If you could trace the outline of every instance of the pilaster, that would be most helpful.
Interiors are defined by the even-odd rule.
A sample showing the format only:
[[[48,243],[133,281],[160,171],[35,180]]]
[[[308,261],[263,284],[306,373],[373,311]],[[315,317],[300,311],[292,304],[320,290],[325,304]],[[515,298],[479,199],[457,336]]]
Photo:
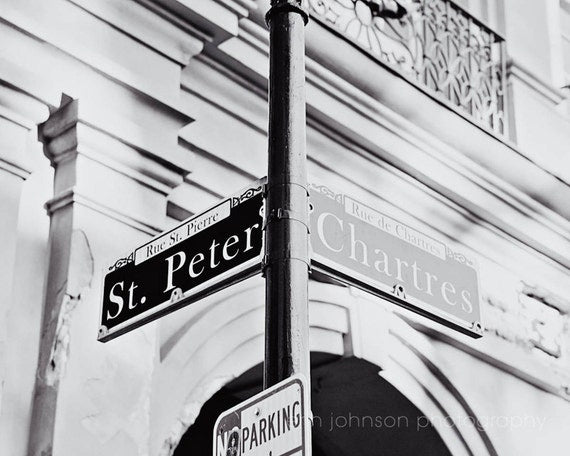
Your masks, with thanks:
[[[17,234],[18,211],[22,184],[31,172],[32,162],[27,153],[27,147],[30,129],[34,128],[32,123],[17,109],[29,101],[28,97],[11,87],[4,85],[0,82],[0,187],[2,191],[0,201],[0,230],[3,246],[3,260],[0,264],[0,304],[3,308],[8,300],[12,284],[11,279]],[[0,322],[4,320],[0,317]]]
[[[549,0],[541,2],[530,0],[505,0],[505,18],[507,47],[509,56],[519,62],[529,71],[538,75],[543,80],[553,83],[557,81],[557,76],[553,68],[553,61],[555,57],[552,53],[550,29],[552,25],[550,21],[551,9],[558,6],[558,1]],[[529,33],[529,25],[532,26],[533,33]]]
[[[190,120],[186,116],[157,104],[157,122],[164,126],[160,136],[169,139],[160,156],[152,143],[134,143],[129,118],[118,118],[111,132],[104,115],[91,100],[86,102],[64,96],[61,104],[39,128],[39,136],[54,170],[54,196],[46,205],[51,221],[49,237],[49,256],[41,339],[29,443],[29,454],[35,456],[47,454],[105,454],[139,455],[148,429],[148,411],[146,407],[155,353],[155,332],[152,325],[105,345],[96,341],[102,277],[108,264],[165,227],[167,196],[191,170],[192,153],[177,146],[178,130]],[[77,437],[73,439],[65,437],[71,432]]]
[[[570,139],[570,121],[565,112],[564,74],[562,54],[562,32],[560,22],[561,9],[559,0],[551,0],[538,2],[530,0],[504,0],[507,52],[510,59],[507,70],[508,86],[509,115],[511,139],[515,140],[522,154],[541,167],[564,182],[570,182],[570,161],[567,157],[566,145]],[[529,25],[533,31],[529,34]]]
[[[14,306],[12,294],[18,235],[18,223],[23,185],[33,169],[34,161],[30,154],[30,147],[33,140],[30,132],[35,128],[35,123],[46,118],[48,114],[47,108],[28,94],[14,87],[0,78],[0,237],[2,244],[2,261],[0,261],[0,435],[9,435],[13,424],[10,420],[17,420],[13,407],[18,401],[18,395],[14,388],[14,377],[8,345],[13,343],[9,335],[9,314]],[[12,450],[8,443],[0,438],[0,453]]]

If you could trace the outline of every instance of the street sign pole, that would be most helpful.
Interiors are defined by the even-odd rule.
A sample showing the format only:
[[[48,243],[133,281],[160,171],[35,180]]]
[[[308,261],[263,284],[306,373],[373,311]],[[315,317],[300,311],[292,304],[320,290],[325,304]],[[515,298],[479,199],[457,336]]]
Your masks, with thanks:
[[[308,275],[309,271],[308,238],[308,199],[306,159],[305,68],[304,27],[309,19],[301,0],[272,0],[271,7],[266,17],[270,32],[269,119],[268,175],[266,205],[266,255],[264,261],[264,273],[266,281],[266,320],[264,378],[264,387],[267,388],[295,374],[300,374],[310,381],[308,302]]]

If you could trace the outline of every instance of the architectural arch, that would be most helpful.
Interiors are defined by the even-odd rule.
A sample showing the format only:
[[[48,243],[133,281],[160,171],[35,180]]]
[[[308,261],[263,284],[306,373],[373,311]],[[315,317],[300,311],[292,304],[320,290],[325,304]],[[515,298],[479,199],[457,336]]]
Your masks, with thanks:
[[[312,281],[310,285],[310,346],[312,352],[321,352],[346,357],[356,357],[381,367],[379,375],[390,383],[424,414],[425,421],[416,423],[417,426],[426,426],[431,422],[453,455],[496,455],[493,446],[468,402],[449,380],[435,359],[433,347],[427,337],[414,329],[399,316],[390,311],[393,307],[352,288]],[[264,288],[262,279],[254,278],[216,294],[186,310],[188,318],[184,324],[175,329],[171,328],[163,339],[160,352],[160,362],[153,386],[151,412],[151,428],[156,431],[151,437],[151,454],[166,456],[172,455],[180,439],[197,418],[203,405],[221,388],[263,361],[264,333]]]

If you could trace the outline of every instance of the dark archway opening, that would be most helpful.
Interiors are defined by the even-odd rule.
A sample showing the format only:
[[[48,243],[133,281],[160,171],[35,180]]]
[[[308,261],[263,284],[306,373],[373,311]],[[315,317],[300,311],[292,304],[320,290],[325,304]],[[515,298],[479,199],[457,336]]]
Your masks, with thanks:
[[[378,375],[378,366],[357,358],[344,358],[323,353],[311,353],[312,408],[314,416],[314,424],[312,432],[313,446],[313,456],[446,456],[452,456],[443,441],[418,408],[388,382]],[[173,456],[212,455],[212,434],[215,421],[222,412],[261,391],[262,377],[262,364],[256,366],[225,386],[206,402],[195,422],[184,435]]]

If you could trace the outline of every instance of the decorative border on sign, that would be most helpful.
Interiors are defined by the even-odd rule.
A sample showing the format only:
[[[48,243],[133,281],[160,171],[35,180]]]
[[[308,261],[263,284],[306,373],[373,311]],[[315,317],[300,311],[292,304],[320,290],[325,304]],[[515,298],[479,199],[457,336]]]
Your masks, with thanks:
[[[446,254],[447,258],[456,261],[461,264],[464,264],[473,268],[475,268],[475,264],[472,260],[467,257],[462,253],[454,251],[450,247],[446,245]]]
[[[259,185],[258,187],[253,188],[249,188],[246,190],[240,195],[231,197],[231,207],[233,208],[258,194],[262,191],[264,186],[263,185]]]
[[[340,204],[343,204],[344,200],[344,194],[340,193],[336,193],[332,190],[324,185],[321,185],[313,184],[312,183],[308,185],[310,190],[314,190],[334,200]]]
[[[135,254],[134,250],[127,258],[121,258],[116,261],[113,265],[109,267],[109,271],[114,271],[121,268],[130,263],[134,263],[134,252]]]

